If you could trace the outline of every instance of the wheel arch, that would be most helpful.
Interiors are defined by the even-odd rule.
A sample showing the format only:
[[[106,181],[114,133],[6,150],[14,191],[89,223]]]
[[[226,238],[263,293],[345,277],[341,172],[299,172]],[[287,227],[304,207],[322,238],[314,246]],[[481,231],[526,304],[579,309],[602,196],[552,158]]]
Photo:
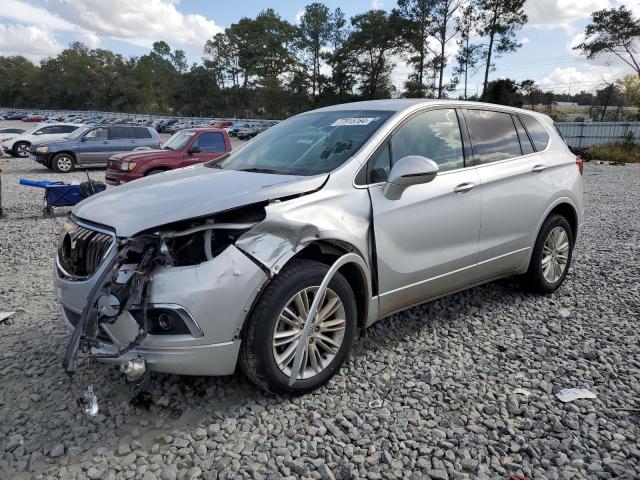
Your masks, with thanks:
[[[338,271],[343,275],[351,287],[355,298],[358,317],[358,326],[364,328],[372,323],[371,317],[377,314],[377,309],[372,301],[371,273],[367,264],[360,252],[353,246],[341,241],[319,240],[309,244],[288,259],[283,268],[293,260],[305,259],[317,261],[330,267],[338,258],[347,253],[356,253],[362,260],[361,264],[351,261],[340,267]]]
[[[572,230],[573,240],[574,244],[575,244],[578,232],[580,226],[577,205],[570,197],[562,197],[557,199],[548,206],[545,212],[541,217],[531,240],[531,244],[526,261],[522,265],[519,270],[527,271],[529,265],[535,244],[543,224],[550,215],[555,214],[559,214],[565,217],[569,223]]]

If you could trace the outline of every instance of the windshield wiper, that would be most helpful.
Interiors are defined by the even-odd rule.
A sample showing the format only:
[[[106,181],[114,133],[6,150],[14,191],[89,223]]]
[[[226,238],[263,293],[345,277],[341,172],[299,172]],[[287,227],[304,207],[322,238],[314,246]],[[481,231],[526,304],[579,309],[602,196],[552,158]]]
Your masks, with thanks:
[[[254,167],[252,168],[243,169],[237,170],[244,172],[261,173],[274,174],[285,175],[288,173],[273,169],[266,168]]]

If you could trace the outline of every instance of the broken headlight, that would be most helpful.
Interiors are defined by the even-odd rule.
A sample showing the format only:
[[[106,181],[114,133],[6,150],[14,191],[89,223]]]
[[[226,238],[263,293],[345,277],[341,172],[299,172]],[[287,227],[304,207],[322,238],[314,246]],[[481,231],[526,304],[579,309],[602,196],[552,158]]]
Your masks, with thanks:
[[[210,218],[181,222],[165,226],[158,234],[163,239],[166,250],[171,259],[174,266],[195,265],[212,259],[237,240],[240,236],[265,218],[265,210],[260,206],[252,206],[216,215]]]

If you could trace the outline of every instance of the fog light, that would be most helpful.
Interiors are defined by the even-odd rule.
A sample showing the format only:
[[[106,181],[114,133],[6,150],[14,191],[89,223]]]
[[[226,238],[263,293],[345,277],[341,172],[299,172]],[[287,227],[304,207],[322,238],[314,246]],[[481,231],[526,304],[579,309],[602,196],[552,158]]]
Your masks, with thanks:
[[[172,323],[171,319],[169,315],[165,313],[161,313],[158,317],[158,326],[163,330],[167,331],[171,329]]]

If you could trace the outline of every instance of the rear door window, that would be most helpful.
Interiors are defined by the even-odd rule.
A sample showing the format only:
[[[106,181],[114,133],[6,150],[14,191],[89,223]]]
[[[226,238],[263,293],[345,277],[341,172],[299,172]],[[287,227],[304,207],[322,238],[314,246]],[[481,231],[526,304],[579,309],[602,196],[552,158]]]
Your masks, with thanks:
[[[207,153],[224,152],[226,149],[223,135],[219,133],[207,132],[201,134],[195,141],[192,145],[199,147],[202,152]]]
[[[518,136],[521,146],[522,154],[525,155],[533,153],[535,151],[531,142],[518,116],[514,115],[512,117],[515,124]]]
[[[113,140],[114,139],[131,139],[136,138],[132,127],[115,126],[113,127],[109,127],[109,138]]]
[[[517,157],[522,155],[517,132],[510,113],[483,110],[467,109],[464,113],[470,136],[476,164],[485,164]]]
[[[547,146],[549,142],[549,134],[545,128],[538,120],[533,117],[529,115],[521,114],[520,116],[532,140],[535,147],[536,151],[540,151],[544,150]]]
[[[59,126],[60,132],[61,133],[70,133],[76,130],[79,127],[74,126],[64,125],[63,126]]]

